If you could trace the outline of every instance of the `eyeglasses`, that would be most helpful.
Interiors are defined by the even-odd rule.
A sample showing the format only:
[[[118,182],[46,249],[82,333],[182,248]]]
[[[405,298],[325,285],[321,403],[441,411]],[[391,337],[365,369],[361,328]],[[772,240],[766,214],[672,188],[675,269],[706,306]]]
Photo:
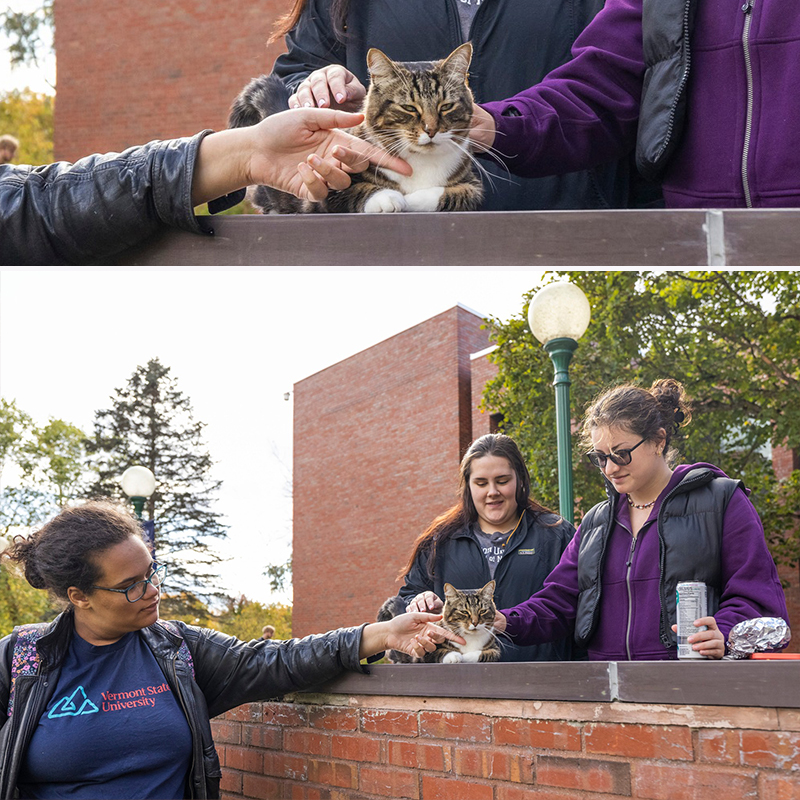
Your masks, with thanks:
[[[159,589],[167,575],[167,565],[157,565],[154,561],[152,570],[148,578],[136,582],[125,589],[114,589],[97,586],[93,586],[90,588],[124,594],[128,602],[132,603],[136,602],[144,597],[148,583]]]
[[[611,460],[615,464],[619,466],[631,464],[632,452],[647,440],[644,438],[631,448],[627,449],[623,449],[607,454],[597,451],[593,451],[586,454],[587,458],[592,465],[602,470],[606,467],[607,460]]]

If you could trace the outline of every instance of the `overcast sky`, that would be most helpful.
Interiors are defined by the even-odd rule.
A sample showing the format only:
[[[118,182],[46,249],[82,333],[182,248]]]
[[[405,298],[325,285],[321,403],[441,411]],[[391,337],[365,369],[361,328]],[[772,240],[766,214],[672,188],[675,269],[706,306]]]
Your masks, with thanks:
[[[262,572],[267,564],[285,562],[291,549],[292,400],[283,400],[295,382],[460,303],[482,314],[506,319],[521,312],[523,293],[539,284],[540,270],[394,271],[305,271],[115,272],[111,271],[3,272],[0,276],[0,394],[14,400],[40,424],[55,416],[90,431],[96,409],[108,408],[113,391],[123,386],[136,368],[155,356],[171,369],[180,389],[191,399],[196,418],[206,423],[206,439],[215,464],[214,476],[224,482],[217,507],[230,527],[229,539],[219,550],[230,559],[221,570],[224,590],[265,602],[274,601]]]
[[[45,48],[40,55],[40,62],[38,66],[19,66],[12,69],[7,49],[10,41],[0,32],[0,92],[16,89],[20,90],[27,87],[38,93],[54,94],[54,89],[56,74],[55,57],[49,49]],[[0,6],[0,10],[4,11],[8,6],[16,12],[29,13],[42,6],[42,0],[10,0]]]

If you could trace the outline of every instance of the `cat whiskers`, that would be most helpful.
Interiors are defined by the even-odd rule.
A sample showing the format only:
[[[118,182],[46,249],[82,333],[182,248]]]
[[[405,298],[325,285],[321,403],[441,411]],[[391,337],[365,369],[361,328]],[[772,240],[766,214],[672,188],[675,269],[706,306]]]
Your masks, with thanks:
[[[490,185],[493,191],[497,189],[494,180],[496,178],[512,184],[516,183],[515,179],[511,177],[510,172],[498,156],[493,152],[494,148],[487,147],[480,152],[487,152],[508,174],[508,176],[493,174],[488,171],[471,150],[469,144],[465,144],[465,140],[459,141],[453,138],[452,142],[470,161],[474,167]]]

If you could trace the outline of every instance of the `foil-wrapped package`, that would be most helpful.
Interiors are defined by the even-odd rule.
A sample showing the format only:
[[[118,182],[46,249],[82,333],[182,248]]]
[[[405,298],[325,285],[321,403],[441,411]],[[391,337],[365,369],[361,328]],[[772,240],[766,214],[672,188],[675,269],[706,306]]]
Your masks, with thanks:
[[[728,640],[729,659],[743,659],[754,653],[785,648],[791,640],[791,633],[787,622],[780,618],[762,617],[748,620],[738,623],[731,629]]]

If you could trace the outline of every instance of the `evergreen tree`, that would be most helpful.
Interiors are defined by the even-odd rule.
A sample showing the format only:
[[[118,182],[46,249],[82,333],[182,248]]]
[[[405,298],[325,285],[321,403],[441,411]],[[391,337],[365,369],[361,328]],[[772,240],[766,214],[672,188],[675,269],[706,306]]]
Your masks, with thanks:
[[[170,370],[156,358],[136,369],[125,387],[115,390],[110,408],[95,412],[94,435],[87,442],[88,459],[94,478],[86,493],[90,497],[124,498],[119,483],[123,471],[134,464],[150,468],[156,479],[156,490],[146,503],[144,516],[155,520],[156,558],[170,567],[163,604],[172,613],[190,612],[182,598],[193,595],[206,599],[220,597],[214,565],[222,559],[213,549],[213,541],[225,536],[227,527],[213,508],[221,482],[212,477],[212,460],[203,439],[204,424],[194,419],[190,400],[179,390]]]

